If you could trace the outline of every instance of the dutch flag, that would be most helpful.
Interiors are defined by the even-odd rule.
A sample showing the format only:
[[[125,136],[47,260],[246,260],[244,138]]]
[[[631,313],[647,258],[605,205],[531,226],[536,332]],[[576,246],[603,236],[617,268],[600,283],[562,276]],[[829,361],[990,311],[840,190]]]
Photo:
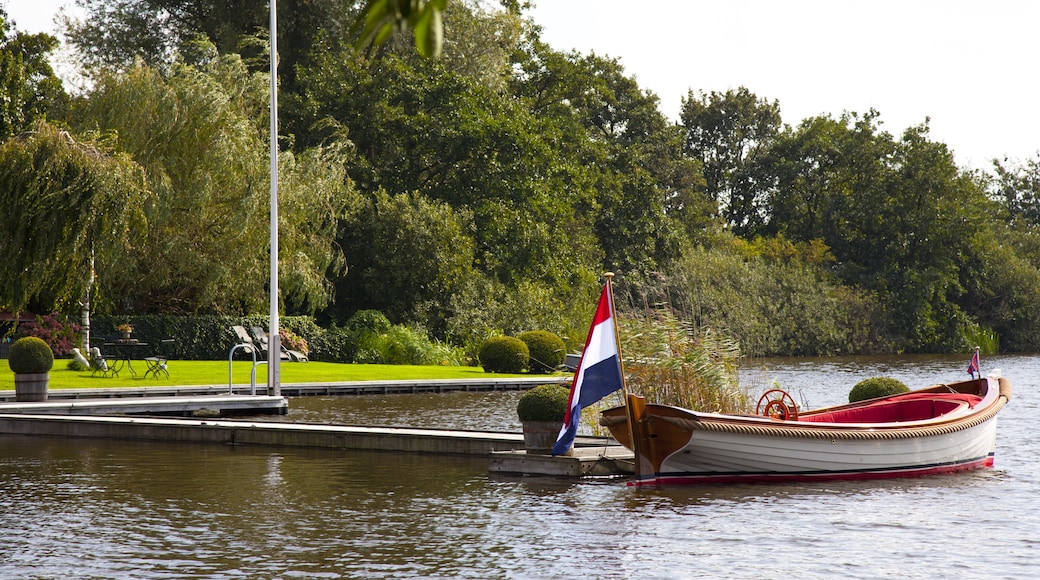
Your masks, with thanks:
[[[569,450],[576,436],[582,408],[593,404],[609,394],[623,388],[620,360],[615,334],[611,293],[608,282],[604,287],[571,388],[567,412],[560,432],[552,450],[552,455],[563,455]]]

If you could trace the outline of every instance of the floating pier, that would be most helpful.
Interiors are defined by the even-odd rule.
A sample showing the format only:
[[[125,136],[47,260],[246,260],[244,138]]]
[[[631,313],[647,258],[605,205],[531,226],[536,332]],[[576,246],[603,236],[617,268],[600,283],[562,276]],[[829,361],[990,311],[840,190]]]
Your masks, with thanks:
[[[529,455],[524,450],[523,433],[314,424],[223,418],[230,415],[286,415],[288,408],[287,396],[318,396],[465,391],[522,390],[559,379],[553,376],[534,379],[496,379],[476,381],[382,381],[296,385],[281,385],[282,396],[228,394],[228,386],[114,388],[50,391],[48,402],[14,402],[14,391],[0,391],[0,434],[39,436],[320,448],[480,456],[489,457],[489,472],[500,474],[575,477],[625,475],[632,472],[632,453],[607,437],[577,437],[573,453],[567,456]],[[250,384],[231,389],[243,393],[250,392]]]
[[[209,417],[239,415],[285,415],[288,411],[288,400],[284,397],[241,395],[203,395],[197,396],[50,400],[42,402],[0,402],[0,414],[67,415],[157,415],[190,417],[195,416]]]
[[[522,433],[336,425],[224,419],[174,418],[127,416],[41,414],[21,413],[17,414],[0,414],[0,434],[185,442],[217,443],[235,445],[256,445],[388,451],[460,455],[487,455],[499,451],[522,450],[524,446]],[[595,448],[597,453],[612,445],[609,438],[583,438],[576,439],[576,446]]]
[[[634,470],[634,456],[631,451],[614,442],[604,442],[603,446],[575,447],[569,455],[559,456],[529,454],[522,450],[504,451],[491,452],[489,471],[495,473],[567,477],[612,476],[632,474]]]

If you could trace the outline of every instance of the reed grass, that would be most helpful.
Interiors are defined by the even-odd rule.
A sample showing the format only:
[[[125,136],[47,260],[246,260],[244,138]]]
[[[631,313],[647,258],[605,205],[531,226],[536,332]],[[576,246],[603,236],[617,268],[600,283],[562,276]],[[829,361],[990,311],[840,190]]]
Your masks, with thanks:
[[[697,328],[691,323],[680,320],[667,309],[648,309],[643,312],[618,316],[618,322],[626,386],[630,393],[644,396],[648,403],[676,406],[701,412],[752,413],[754,402],[747,390],[740,386],[738,372],[741,355],[739,341],[709,328]],[[603,399],[583,414],[583,421],[588,430],[595,435],[606,434],[598,425],[599,411],[624,403],[619,392]]]
[[[630,393],[642,395],[651,403],[677,406],[693,410],[707,412],[741,413],[749,410],[750,398],[739,386],[738,375],[740,349],[737,341],[709,328],[697,329],[690,323],[678,320],[671,312],[658,310],[619,320],[627,386]]]

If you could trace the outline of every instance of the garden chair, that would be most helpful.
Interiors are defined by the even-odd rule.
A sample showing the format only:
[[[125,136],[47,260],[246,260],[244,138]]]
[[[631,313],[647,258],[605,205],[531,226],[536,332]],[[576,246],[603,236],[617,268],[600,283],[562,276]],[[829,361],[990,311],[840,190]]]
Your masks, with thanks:
[[[146,378],[151,374],[154,378],[158,379],[158,376],[161,372],[167,379],[169,378],[168,367],[168,355],[167,350],[174,341],[174,339],[161,339],[156,355],[146,357],[144,359],[148,366],[143,376]]]
[[[286,348],[283,343],[279,357],[283,360],[288,360],[294,362],[308,362],[308,358],[304,353]],[[252,326],[251,329],[253,334],[260,346],[262,351],[266,354],[269,348],[269,333],[258,326]]]
[[[249,334],[244,327],[236,325],[231,327],[239,342],[234,346],[237,348],[241,348],[248,353],[263,351]]]

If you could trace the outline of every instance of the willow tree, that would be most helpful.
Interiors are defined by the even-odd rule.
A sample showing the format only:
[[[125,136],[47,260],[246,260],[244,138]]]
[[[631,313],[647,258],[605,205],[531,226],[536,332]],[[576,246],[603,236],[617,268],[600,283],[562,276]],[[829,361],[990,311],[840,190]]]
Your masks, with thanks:
[[[143,208],[148,226],[141,239],[122,259],[129,271],[122,278],[105,280],[110,288],[118,288],[125,301],[119,308],[143,312],[236,312],[261,310],[267,298],[269,231],[268,197],[269,181],[266,134],[267,76],[249,72],[237,55],[216,57],[200,67],[180,65],[169,76],[142,63],[125,74],[116,73],[100,76],[95,89],[76,110],[79,128],[110,134],[115,144],[144,168],[149,189],[155,193],[152,203]],[[288,291],[301,309],[323,308],[332,286],[325,279],[326,270],[341,266],[341,258],[333,243],[337,217],[343,210],[349,190],[341,161],[345,147],[334,144],[284,158],[283,195],[288,212],[282,219],[282,251],[291,263],[287,270],[291,283]]]
[[[106,264],[113,277],[118,277],[125,267],[122,257],[139,243],[147,225],[143,208],[153,202],[140,167],[127,156],[111,152],[105,145],[95,140],[75,137],[45,122],[38,122],[31,131],[0,145],[0,208],[0,256],[0,307],[15,311],[28,307],[34,309],[62,309],[82,298],[88,284],[91,255],[100,263]]]

